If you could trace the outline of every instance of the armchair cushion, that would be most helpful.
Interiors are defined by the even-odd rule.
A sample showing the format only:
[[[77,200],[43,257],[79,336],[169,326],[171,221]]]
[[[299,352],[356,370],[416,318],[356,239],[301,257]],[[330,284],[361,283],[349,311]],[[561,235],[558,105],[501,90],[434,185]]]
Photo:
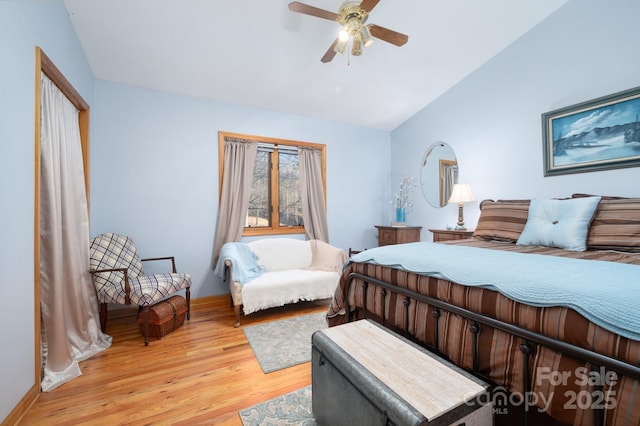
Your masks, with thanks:
[[[142,273],[142,261],[138,255],[134,244],[130,237],[118,234],[110,233],[105,233],[95,237],[91,242],[90,257],[90,267],[91,271],[122,268],[127,268],[129,277],[136,277]],[[109,283],[116,282],[120,282],[124,290],[124,276],[122,272],[116,271],[94,274],[94,283],[97,289],[100,289]]]
[[[174,293],[185,288],[191,283],[191,279],[188,274],[178,273],[166,273],[162,274],[143,275],[130,279],[131,293],[131,303],[142,306],[152,305]]]

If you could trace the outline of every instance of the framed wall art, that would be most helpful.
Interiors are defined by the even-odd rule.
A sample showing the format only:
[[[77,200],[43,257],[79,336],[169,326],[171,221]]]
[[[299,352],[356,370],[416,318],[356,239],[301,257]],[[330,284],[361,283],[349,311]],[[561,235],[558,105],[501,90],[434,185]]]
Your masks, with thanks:
[[[627,90],[542,114],[544,169],[544,176],[548,176],[640,166],[640,87]]]

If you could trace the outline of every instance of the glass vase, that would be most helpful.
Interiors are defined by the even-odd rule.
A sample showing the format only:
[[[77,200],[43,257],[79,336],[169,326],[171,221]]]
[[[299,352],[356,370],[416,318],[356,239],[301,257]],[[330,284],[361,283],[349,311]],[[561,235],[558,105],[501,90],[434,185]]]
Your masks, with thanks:
[[[397,207],[396,210],[395,218],[396,220],[395,221],[400,223],[404,223],[406,218],[405,214],[406,212],[404,207]]]

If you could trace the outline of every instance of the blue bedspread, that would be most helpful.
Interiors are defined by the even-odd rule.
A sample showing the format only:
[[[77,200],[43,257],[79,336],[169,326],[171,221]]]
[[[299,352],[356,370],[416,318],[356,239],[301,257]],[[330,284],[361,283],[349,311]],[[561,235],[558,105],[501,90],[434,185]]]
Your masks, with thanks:
[[[411,243],[392,246],[385,246],[367,250],[353,256],[349,261],[361,262],[370,261],[379,265],[392,266],[412,272],[444,279],[460,284],[471,286],[479,286],[496,290],[516,301],[535,306],[566,306],[572,308],[597,325],[631,339],[640,340],[640,266],[612,262],[576,259],[545,255],[527,254],[471,247],[429,243]]]
[[[256,255],[254,254],[246,243],[236,242],[228,242],[223,245],[216,266],[213,273],[224,280],[224,261],[228,259],[232,261],[233,267],[231,268],[232,280],[243,284],[259,276],[264,272],[262,267],[258,264]]]

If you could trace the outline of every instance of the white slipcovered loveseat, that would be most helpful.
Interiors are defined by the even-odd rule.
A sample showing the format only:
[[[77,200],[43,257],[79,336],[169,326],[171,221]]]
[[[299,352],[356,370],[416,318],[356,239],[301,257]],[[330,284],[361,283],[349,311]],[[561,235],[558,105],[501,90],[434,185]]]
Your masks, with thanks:
[[[345,251],[319,240],[303,240],[288,238],[266,238],[244,243],[226,243],[222,248],[216,268],[216,274],[228,280],[236,317],[235,326],[240,326],[240,308],[246,314],[269,308],[282,306],[300,301],[313,301],[332,297],[338,284],[343,265],[347,257]]]

